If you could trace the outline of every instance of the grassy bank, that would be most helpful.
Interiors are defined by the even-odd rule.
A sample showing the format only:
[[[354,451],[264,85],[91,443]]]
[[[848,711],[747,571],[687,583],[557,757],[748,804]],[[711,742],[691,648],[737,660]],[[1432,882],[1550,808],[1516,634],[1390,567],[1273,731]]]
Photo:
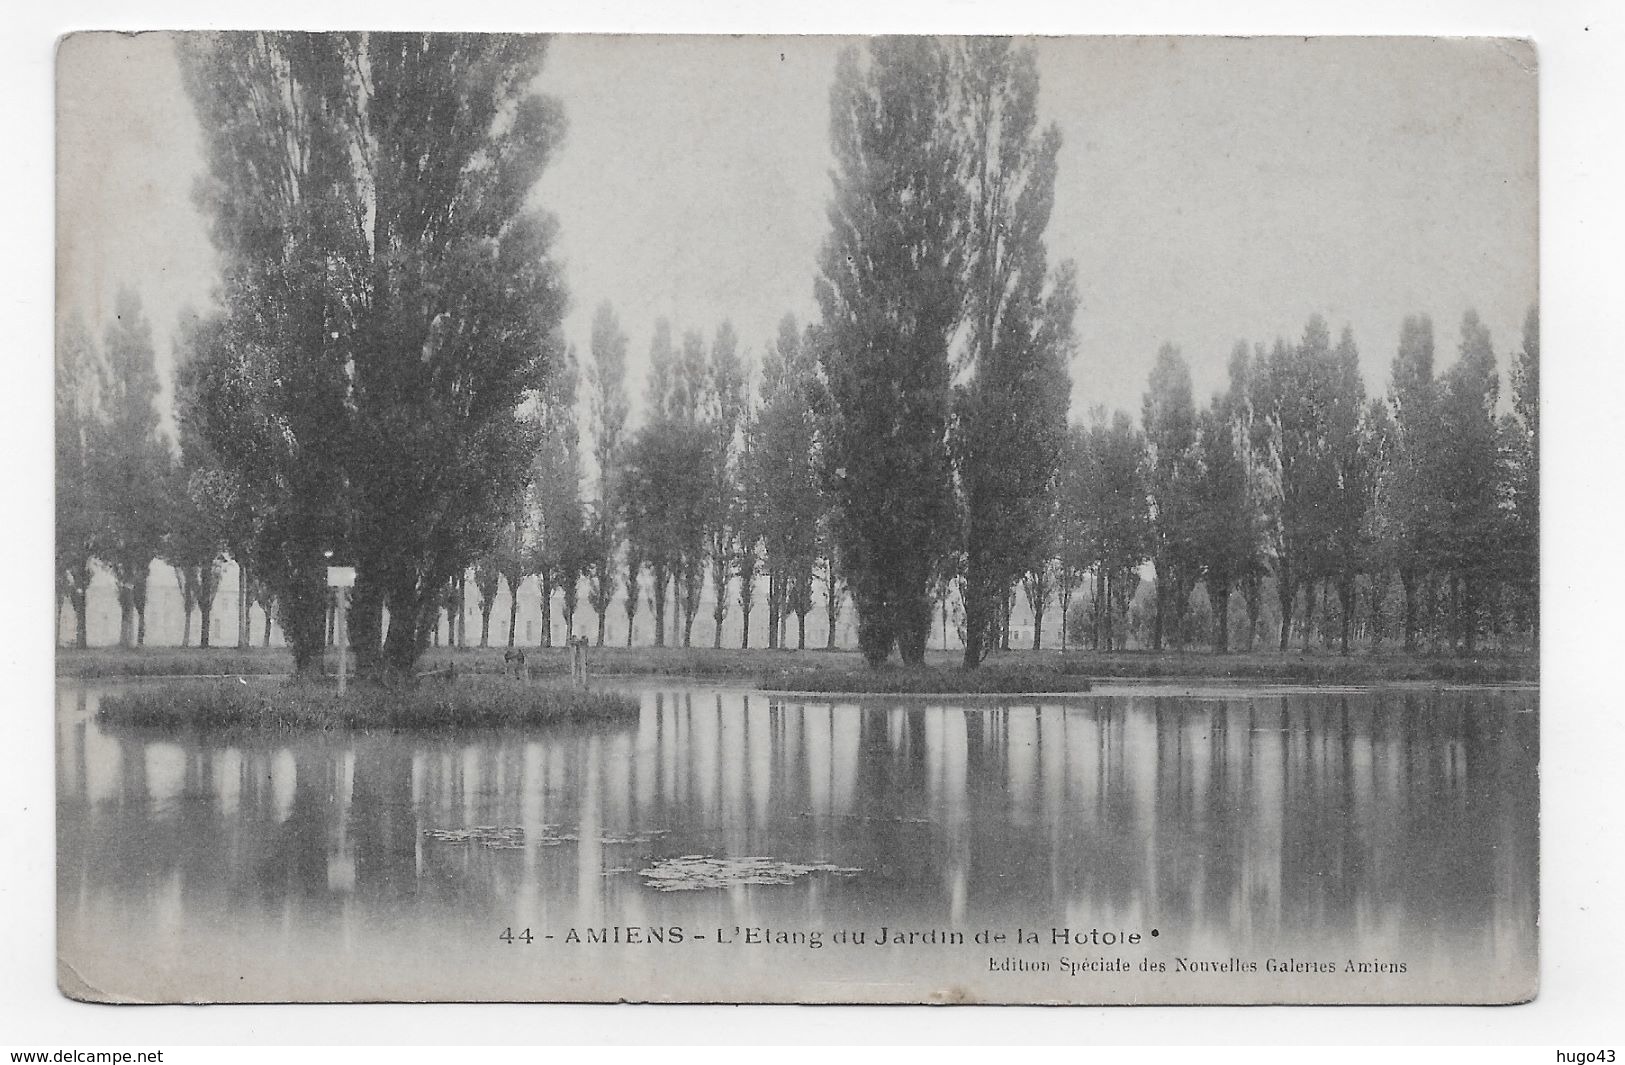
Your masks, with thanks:
[[[58,649],[56,656],[56,675],[63,677],[132,677],[225,675],[258,676],[284,674],[292,671],[293,656],[284,648],[256,648],[244,650],[233,648],[144,648],[138,649],[92,648],[86,650]]]
[[[1381,653],[1358,653],[1345,656],[1333,653],[1270,652],[1224,655],[1196,652],[1182,654],[1135,651],[1104,654],[1070,653],[1062,658],[1062,669],[1099,678],[1134,679],[1179,678],[1233,679],[1296,684],[1353,685],[1408,682],[1473,683],[1486,684],[1539,680],[1539,658],[1529,655],[1469,658]]]
[[[55,661],[58,677],[263,676],[292,673],[293,657],[285,647],[241,649],[227,648],[58,649]],[[590,650],[590,668],[594,674],[754,678],[774,662],[790,659],[831,659],[862,665],[856,652],[792,652],[707,648],[603,647]],[[512,671],[504,660],[505,646],[483,648],[430,648],[418,663],[418,671],[442,673],[452,666],[458,674],[502,675]],[[531,677],[568,676],[570,666],[568,649],[525,647]],[[328,673],[336,671],[337,652],[329,648],[325,659]]]
[[[1049,686],[1018,689],[1059,691],[1055,677],[1231,679],[1281,683],[1354,685],[1401,682],[1497,683],[1538,680],[1538,658],[1532,655],[1490,655],[1468,658],[1360,651],[1347,657],[1319,650],[1216,655],[1205,651],[1161,652],[1014,651],[992,655],[980,670],[962,674],[957,652],[932,650],[925,664],[955,677],[958,691],[1008,691],[1017,689],[986,687],[1016,681],[976,679],[986,675],[1039,675]],[[603,647],[589,651],[590,671],[602,675],[657,675],[736,680],[757,683],[778,690],[951,690],[932,688],[878,688],[886,684],[937,684],[937,680],[904,677],[909,671],[894,668],[898,678],[883,679],[888,671],[869,671],[856,651],[619,647]],[[124,649],[59,650],[56,674],[74,677],[110,677],[284,674],[292,671],[292,658],[286,649]],[[419,670],[495,676],[506,672],[502,647],[429,650],[419,664]],[[567,649],[524,648],[532,676],[546,678],[569,673]],[[336,665],[336,653],[328,652],[328,669]]]
[[[249,685],[236,681],[182,683],[148,686],[103,697],[97,715],[104,723],[137,727],[292,730],[361,729],[420,730],[463,728],[518,728],[561,722],[611,720],[637,714],[637,700],[619,692],[585,691],[479,677],[450,683],[426,683],[403,691],[356,685],[341,698],[333,685],[290,682]]]
[[[995,666],[971,670],[955,667],[940,668],[929,665],[917,668],[889,666],[874,670],[863,668],[819,668],[783,669],[767,673],[758,678],[758,685],[765,690],[794,692],[904,694],[1000,694],[1088,692],[1092,684],[1087,676],[1065,673],[1055,666]]]

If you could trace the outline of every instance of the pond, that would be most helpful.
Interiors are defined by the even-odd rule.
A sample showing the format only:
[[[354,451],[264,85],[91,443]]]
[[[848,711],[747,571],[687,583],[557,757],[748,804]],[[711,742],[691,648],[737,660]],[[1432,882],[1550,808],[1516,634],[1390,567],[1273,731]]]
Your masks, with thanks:
[[[1182,695],[1135,689],[1060,699],[813,699],[668,680],[637,680],[641,713],[621,724],[515,733],[172,734],[102,727],[93,712],[108,683],[58,684],[58,929],[63,987],[80,996],[141,1001],[368,1000],[600,1000],[1212,1002],[1507,1001],[1528,997],[1536,985],[1538,693],[1531,689],[1289,691],[1217,689]]]

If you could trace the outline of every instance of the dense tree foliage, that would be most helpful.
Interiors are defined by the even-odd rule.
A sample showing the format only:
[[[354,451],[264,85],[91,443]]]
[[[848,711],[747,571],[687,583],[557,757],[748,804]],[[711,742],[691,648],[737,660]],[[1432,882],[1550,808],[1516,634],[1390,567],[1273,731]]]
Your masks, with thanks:
[[[831,231],[821,252],[816,290],[828,339],[820,354],[829,395],[824,469],[834,503],[833,530],[857,610],[859,644],[868,662],[880,663],[897,647],[906,662],[921,662],[931,624],[930,586],[936,558],[950,546],[956,507],[946,438],[950,403],[949,347],[964,306],[964,272],[968,257],[963,148],[952,119],[955,65],[948,45],[930,38],[885,38],[870,42],[866,61],[851,47],[842,53],[830,97],[835,191],[829,211]]]
[[[577,605],[580,580],[589,570],[594,552],[580,490],[582,477],[577,414],[578,363],[571,348],[541,394],[539,406],[541,437],[532,461],[528,520],[532,535],[532,548],[527,568],[537,576],[541,594],[541,646],[552,646],[551,606],[554,592],[559,592],[567,637],[573,634],[573,616]]]
[[[821,453],[814,411],[820,400],[817,381],[818,334],[812,330],[801,333],[794,318],[786,314],[763,361],[759,397],[753,430],[749,490],[761,540],[767,584],[768,631],[767,646],[782,647],[787,617],[794,612],[801,620],[803,645],[805,616],[811,609],[814,572],[820,549],[820,520],[825,504],[818,479],[817,456]]]
[[[1152,556],[1153,544],[1151,513],[1150,461],[1144,434],[1135,428],[1128,414],[1120,411],[1108,417],[1103,407],[1093,409],[1089,426],[1073,426],[1061,479],[1060,511],[1069,515],[1059,547],[1064,583],[1068,574],[1093,576],[1089,635],[1096,649],[1109,650],[1121,646],[1120,635],[1126,628],[1127,611],[1140,580],[1139,569]]]
[[[957,65],[967,160],[966,363],[973,377],[956,391],[951,441],[963,508],[965,666],[980,663],[996,627],[1002,630],[999,606],[1008,602],[1012,586],[1025,576],[1035,613],[1048,597],[1049,516],[1065,432],[1076,298],[1070,263],[1051,281],[1044,238],[1053,204],[1060,136],[1057,126],[1037,132],[1038,72],[1031,48],[1014,49],[1006,39],[976,38],[965,41]]]
[[[729,609],[729,588],[741,553],[742,465],[740,447],[747,401],[745,367],[738,350],[738,339],[731,322],[724,322],[718,329],[711,350],[706,390],[701,406],[701,419],[709,438],[710,477],[706,501],[706,549],[711,578],[714,647],[721,648],[723,628]]]
[[[1152,649],[1161,649],[1167,629],[1172,625],[1175,643],[1183,647],[1183,627],[1190,595],[1201,573],[1196,542],[1198,515],[1198,474],[1197,423],[1189,367],[1177,347],[1166,342],[1157,353],[1142,406],[1142,421],[1147,445],[1152,527],[1152,558],[1156,579],[1156,609],[1152,640]]]
[[[1199,418],[1198,466],[1193,475],[1191,521],[1188,539],[1192,562],[1199,570],[1215,623],[1213,649],[1221,654],[1229,651],[1229,605],[1231,594],[1256,561],[1260,536],[1247,485],[1249,440],[1232,395],[1216,396]]]
[[[336,549],[359,566],[352,634],[360,667],[378,674],[409,672],[437,623],[442,589],[494,544],[507,505],[528,477],[539,428],[521,412],[560,354],[557,332],[565,295],[549,253],[554,223],[525,204],[563,129],[559,107],[531,90],[545,50],[535,39],[501,34],[207,34],[190,40],[182,60],[186,81],[204,132],[208,177],[199,191],[222,259],[227,338],[202,378],[203,433],[225,467],[239,474],[264,526],[251,553],[274,596],[300,672],[316,669],[323,637],[323,552]]]
[[[170,509],[162,556],[175,572],[185,611],[183,646],[188,641],[193,608],[200,614],[199,646],[210,647],[212,614],[225,560],[240,537],[237,530],[252,526],[252,518],[243,512],[237,479],[223,467],[198,429],[198,366],[212,347],[222,342],[223,323],[219,317],[183,317],[174,352],[174,394],[180,459],[172,467],[168,501]]]
[[[596,491],[587,516],[589,555],[587,561],[588,599],[597,617],[596,644],[604,645],[607,614],[613,601],[617,584],[616,556],[623,541],[624,499],[618,480],[630,404],[625,385],[628,340],[610,303],[599,305],[593,320],[589,374],[591,424],[596,472]],[[628,600],[636,600],[635,588],[628,588]]]
[[[97,513],[97,490],[92,478],[91,446],[95,419],[95,377],[98,359],[93,338],[81,317],[73,316],[62,323],[57,337],[55,391],[55,568],[57,607],[66,599],[75,618],[74,647],[87,647],[87,596],[93,577],[92,561],[96,551]]]
[[[1514,410],[1518,419],[1512,456],[1516,527],[1515,552],[1512,574],[1521,591],[1521,613],[1538,643],[1540,627],[1539,607],[1540,525],[1539,366],[1539,316],[1537,308],[1530,307],[1524,322],[1521,346],[1513,362],[1511,376]]]
[[[1529,308],[1503,397],[1493,341],[1476,312],[1465,314],[1450,365],[1435,366],[1433,322],[1423,314],[1404,318],[1385,390],[1369,397],[1353,332],[1312,315],[1297,340],[1233,347],[1226,388],[1200,402],[1184,355],[1170,342],[1156,353],[1138,418],[1100,408],[1068,424],[1078,296],[1071,264],[1050,265],[1045,242],[1061,157],[1059,133],[1041,125],[1034,55],[1001,39],[882,38],[842,53],[831,92],[832,195],[814,291],[820,317],[805,328],[786,314],[754,367],[730,321],[707,332],[656,322],[637,421],[627,393],[629,339],[609,303],[597,307],[583,366],[563,336],[564,289],[552,257],[553,223],[529,204],[563,127],[559,106],[532,91],[544,52],[532,39],[482,35],[226,33],[188,39],[182,68],[203,129],[207,173],[197,192],[223,265],[216,310],[180,321],[175,348],[175,445],[162,433],[151,331],[133,294],[123,292],[98,344],[80,320],[65,319],[56,346],[57,594],[72,607],[81,646],[94,560],[113,575],[126,645],[143,642],[147,575],[158,558],[173,568],[188,642],[195,609],[203,644],[225,559],[239,566],[239,643],[247,646],[250,605],[283,628],[301,673],[319,668],[332,617],[322,569],[330,560],[359,568],[350,633],[362,668],[379,680],[406,676],[447,615],[449,641],[460,646],[471,572],[485,644],[505,584],[510,646],[518,639],[521,588],[536,576],[543,646],[551,644],[555,591],[569,632],[583,580],[601,644],[618,594],[632,644],[638,610],[648,602],[655,644],[691,644],[694,620],[708,604],[718,647],[737,601],[742,645],[750,646],[753,608],[766,601],[768,647],[803,647],[820,588],[829,647],[850,594],[865,659],[920,662],[934,622],[960,634],[966,666],[1010,645],[1014,604],[1024,595],[1038,650],[1050,604],[1060,605],[1063,635],[1102,650],[1209,639],[1221,654],[1277,625],[1280,650],[1402,639],[1407,650],[1476,654],[1484,641],[1539,634],[1539,312]]]
[[[145,616],[150,568],[163,549],[173,460],[170,442],[161,434],[157,402],[160,390],[150,325],[134,292],[125,288],[117,295],[114,320],[108,325],[101,348],[96,391],[98,410],[90,426],[87,449],[95,509],[95,555],[112,571],[121,617],[119,645],[140,646],[145,642]]]
[[[705,391],[706,368],[703,341],[690,336],[680,349],[672,343],[670,323],[662,319],[655,327],[645,398],[647,420],[630,441],[622,468],[631,596],[631,562],[634,557],[650,573],[649,600],[654,616],[656,647],[667,644],[667,602],[673,605],[672,643],[677,643],[679,622],[684,643],[691,641],[691,627],[703,578],[708,512],[708,495],[712,479],[711,438],[699,417]],[[634,607],[628,605],[629,639]]]

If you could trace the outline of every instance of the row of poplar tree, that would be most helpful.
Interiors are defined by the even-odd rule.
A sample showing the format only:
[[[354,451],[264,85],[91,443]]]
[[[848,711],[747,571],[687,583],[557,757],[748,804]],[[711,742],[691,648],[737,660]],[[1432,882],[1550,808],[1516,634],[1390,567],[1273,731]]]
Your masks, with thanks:
[[[1212,601],[1217,646],[1227,647],[1230,594],[1241,593],[1252,643],[1266,587],[1274,587],[1284,647],[1296,604],[1331,583],[1349,625],[1362,589],[1376,633],[1397,583],[1409,647],[1421,633],[1468,650],[1486,627],[1535,624],[1537,327],[1533,312],[1513,371],[1515,416],[1500,417],[1494,354],[1476,316],[1464,320],[1458,360],[1436,376],[1430,323],[1406,321],[1387,399],[1366,399],[1353,339],[1312,318],[1299,342],[1236,350],[1228,391],[1198,410],[1180,353],[1160,352],[1137,429],[1123,413],[1068,427],[1076,297],[1072,264],[1049,265],[1044,239],[1054,199],[1060,132],[1038,126],[1034,55],[1001,39],[882,38],[841,55],[830,99],[834,189],[815,287],[819,318],[803,329],[787,318],[752,381],[731,326],[706,337],[656,326],[639,425],[631,426],[626,338],[609,306],[598,309],[584,368],[559,329],[566,303],[551,218],[525,201],[564,131],[561,107],[531,91],[546,42],[502,35],[223,33],[188,38],[181,65],[203,134],[208,173],[196,190],[223,267],[217,311],[182,322],[176,345],[175,448],[159,432],[150,334],[133,299],[123,296],[98,352],[81,326],[63,328],[58,379],[58,583],[82,621],[90,558],[102,559],[118,584],[126,642],[139,642],[147,568],[163,556],[206,611],[222,557],[234,558],[275,610],[301,672],[320,668],[329,561],[358,567],[350,635],[363,673],[409,673],[472,572],[487,627],[499,586],[538,577],[545,605],[561,592],[568,625],[583,587],[602,642],[617,597],[631,626],[646,600],[658,640],[688,643],[708,583],[717,643],[732,600],[746,621],[764,584],[773,644],[793,614],[802,632],[820,579],[831,625],[849,595],[866,659],[921,661],[936,610],[955,597],[968,667],[1008,638],[1012,599],[1023,588],[1036,614],[1088,587],[1094,644],[1112,647],[1145,564],[1156,574],[1152,645],[1184,640],[1186,610],[1199,583]],[[590,422],[592,470],[582,457],[581,408]]]
[[[1334,346],[1323,318],[1311,317],[1299,341],[1235,346],[1229,361],[1229,385],[1203,408],[1194,403],[1189,370],[1177,349],[1164,345],[1150,376],[1139,428],[1121,411],[1109,419],[1097,409],[1088,428],[1074,427],[1062,465],[1055,514],[1055,552],[1023,580],[1035,612],[1042,609],[1046,585],[1052,585],[1064,611],[1075,586],[1092,583],[1088,632],[1095,647],[1120,646],[1142,567],[1149,562],[1155,577],[1149,622],[1151,646],[1184,645],[1192,596],[1199,584],[1207,596],[1213,648],[1229,650],[1232,596],[1245,612],[1244,647],[1251,650],[1272,595],[1281,651],[1287,649],[1299,605],[1306,648],[1317,597],[1337,610],[1336,635],[1345,654],[1356,628],[1374,645],[1391,638],[1408,649],[1473,653],[1482,633],[1538,635],[1538,313],[1531,307],[1511,363],[1512,409],[1503,411],[1492,338],[1474,311],[1463,316],[1454,362],[1436,372],[1434,326],[1426,315],[1405,318],[1385,395],[1367,398],[1353,334],[1346,327]]]

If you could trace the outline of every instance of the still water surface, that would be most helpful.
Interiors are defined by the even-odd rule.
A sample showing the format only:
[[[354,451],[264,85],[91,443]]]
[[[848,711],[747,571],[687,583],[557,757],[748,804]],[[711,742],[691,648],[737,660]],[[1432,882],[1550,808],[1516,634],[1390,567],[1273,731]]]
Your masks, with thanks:
[[[1235,690],[1199,696],[1128,694],[956,705],[950,700],[808,699],[666,681],[636,682],[642,712],[623,724],[517,733],[184,735],[102,727],[93,714],[106,684],[59,685],[59,943],[64,987],[96,998],[170,1001],[326,999],[717,999],[855,1001],[1510,1001],[1533,993],[1536,967],[1538,695],[1532,690],[1281,692]]]

